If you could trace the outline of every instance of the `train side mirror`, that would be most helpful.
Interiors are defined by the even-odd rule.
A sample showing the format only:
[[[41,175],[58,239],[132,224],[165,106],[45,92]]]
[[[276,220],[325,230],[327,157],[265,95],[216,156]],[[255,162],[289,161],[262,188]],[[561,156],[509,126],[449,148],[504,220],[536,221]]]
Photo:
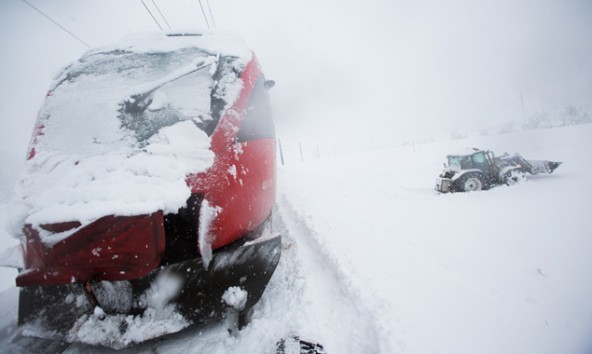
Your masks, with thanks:
[[[266,80],[264,83],[264,87],[268,90],[274,87],[276,83],[274,80]]]

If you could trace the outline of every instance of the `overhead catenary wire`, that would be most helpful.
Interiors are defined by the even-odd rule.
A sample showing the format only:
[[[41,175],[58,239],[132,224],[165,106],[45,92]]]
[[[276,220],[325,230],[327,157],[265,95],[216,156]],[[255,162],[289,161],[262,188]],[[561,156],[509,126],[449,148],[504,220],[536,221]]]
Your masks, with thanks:
[[[203,16],[209,30],[211,27],[208,20],[201,0],[198,0]]]
[[[209,1],[210,0],[206,0],[206,5],[207,5],[210,16],[211,22],[212,20],[213,28],[216,29],[217,27],[214,18]]]
[[[155,0],[152,0],[152,2],[154,6],[170,30],[172,29],[170,25],[161,11],[159,7],[156,3]]]
[[[26,0],[20,0],[22,1],[33,9],[39,13],[54,24],[74,38],[79,42],[85,46],[90,49],[92,47],[91,46],[63,26],[46,14],[38,8],[33,5]]]
[[[150,15],[154,21],[161,31],[163,31],[163,29],[162,27],[150,10],[144,2],[143,0],[140,0],[146,10]]]

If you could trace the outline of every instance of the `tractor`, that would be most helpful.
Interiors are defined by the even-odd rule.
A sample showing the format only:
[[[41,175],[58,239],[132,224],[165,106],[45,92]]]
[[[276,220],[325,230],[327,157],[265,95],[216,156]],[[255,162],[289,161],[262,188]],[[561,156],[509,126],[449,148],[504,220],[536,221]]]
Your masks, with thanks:
[[[510,155],[506,153],[496,157],[492,151],[473,148],[464,153],[447,156],[447,163],[444,164],[444,170],[437,179],[435,189],[439,192],[443,193],[454,192],[464,192],[486,190],[499,185],[511,185],[523,179],[527,174],[534,175],[545,173],[551,173],[563,162],[558,162],[543,160],[527,160],[518,154]]]

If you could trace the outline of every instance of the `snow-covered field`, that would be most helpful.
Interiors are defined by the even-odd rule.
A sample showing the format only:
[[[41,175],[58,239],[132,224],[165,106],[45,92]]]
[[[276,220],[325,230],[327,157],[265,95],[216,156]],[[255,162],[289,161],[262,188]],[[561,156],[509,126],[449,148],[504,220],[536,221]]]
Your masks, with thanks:
[[[345,282],[360,293],[360,303],[369,306],[390,345],[384,352],[422,353],[589,353],[592,349],[592,257],[592,223],[586,211],[592,192],[592,160],[587,155],[591,149],[592,125],[448,141],[384,150],[337,156],[281,170],[280,208],[295,211],[302,223],[312,230],[312,236],[335,262]],[[528,158],[556,160],[565,162],[555,174],[532,177],[519,185],[466,194],[439,195],[430,189],[447,151],[457,151],[466,147],[488,148],[498,152],[519,152]],[[348,333],[356,330],[355,320],[348,326],[341,322]]]
[[[273,227],[284,236],[282,259],[248,327],[231,336],[223,326],[198,331],[191,329],[120,352],[127,353],[273,353],[277,340],[294,335],[322,343],[330,354],[354,353],[455,354],[494,353],[587,354],[592,352],[592,224],[587,208],[592,197],[592,124],[493,135],[492,128],[510,122],[516,127],[533,120],[561,119],[569,107],[585,116],[591,109],[591,2],[578,0],[398,1],[215,0],[211,2],[218,28],[237,31],[256,53],[268,78],[278,81],[271,93],[277,131],[287,163],[278,167],[278,195]],[[11,261],[1,250],[18,243],[5,231],[13,186],[20,173],[38,108],[54,75],[89,48],[52,22],[57,22],[95,48],[118,40],[127,33],[158,30],[145,5],[155,11],[156,2],[174,29],[206,28],[199,2],[192,0],[157,1],[86,0],[0,1],[0,141],[0,262]],[[564,161],[554,174],[533,177],[514,186],[467,194],[439,195],[432,189],[446,154],[470,147],[520,154],[526,158]],[[16,332],[18,289],[14,287],[15,269],[0,268],[0,352],[23,353],[23,342],[10,343]],[[105,353],[107,349],[38,341],[36,352]],[[451,140],[481,129],[492,134]],[[419,143],[434,135],[448,138]],[[30,6],[42,10],[52,21]],[[300,142],[305,153],[301,162]],[[395,147],[405,140],[410,145]]]
[[[279,167],[278,195],[274,226],[284,237],[283,255],[278,268],[249,326],[232,337],[222,326],[199,332],[190,329],[166,339],[141,345],[128,352],[213,353],[273,353],[276,340],[294,334],[320,342],[331,353],[545,353],[583,354],[592,352],[592,221],[587,211],[592,192],[592,160],[588,155],[592,148],[592,124],[436,142],[322,157],[315,160],[295,161]],[[518,152],[527,158],[563,161],[563,165],[553,174],[531,177],[517,185],[464,194],[440,195],[431,189],[446,154],[466,147],[480,147],[500,152]],[[17,290],[4,280],[4,291],[0,295],[0,344],[5,351],[15,350],[15,345],[8,343],[16,323]],[[106,351],[77,345],[64,349],[68,353]]]

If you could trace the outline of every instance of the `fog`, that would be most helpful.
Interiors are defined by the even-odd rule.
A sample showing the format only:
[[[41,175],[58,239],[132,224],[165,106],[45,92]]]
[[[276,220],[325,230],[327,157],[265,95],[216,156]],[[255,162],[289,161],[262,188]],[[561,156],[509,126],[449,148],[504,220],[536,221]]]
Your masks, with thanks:
[[[278,137],[286,141],[320,145],[328,151],[398,145],[404,142],[448,135],[454,131],[468,132],[512,122],[519,125],[534,114],[559,115],[569,105],[592,114],[592,2],[585,0],[506,0],[470,2],[462,0],[371,1],[235,0],[208,0],[211,8],[210,26],[237,31],[256,53],[268,78],[278,82],[272,93]],[[5,198],[23,159],[37,112],[53,75],[88,49],[81,41],[92,47],[108,44],[134,31],[155,31],[159,29],[140,1],[98,0],[80,2],[75,0],[28,1],[81,40],[77,40],[21,0],[0,1],[0,46],[2,50],[0,70],[0,115],[3,127],[0,131],[3,187],[0,197]],[[199,2],[191,0],[163,1],[144,0],[164,28],[168,28],[154,7],[155,2],[173,29],[207,28]]]

